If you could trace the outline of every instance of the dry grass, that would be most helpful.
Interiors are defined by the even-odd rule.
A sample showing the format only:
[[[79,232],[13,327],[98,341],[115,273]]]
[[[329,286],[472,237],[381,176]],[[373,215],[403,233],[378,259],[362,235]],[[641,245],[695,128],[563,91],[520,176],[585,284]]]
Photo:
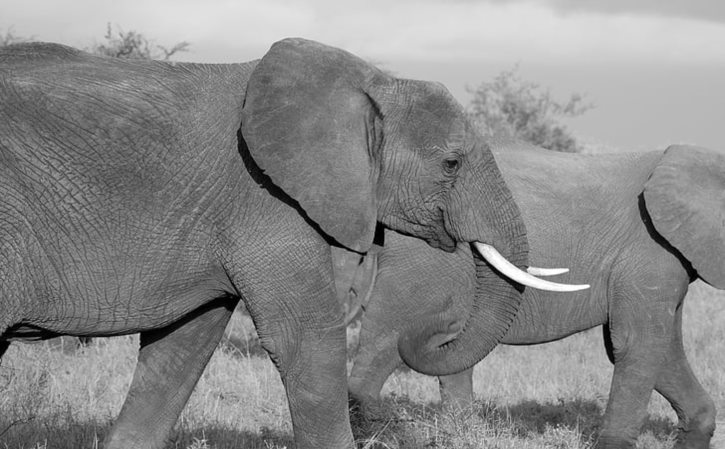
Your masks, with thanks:
[[[588,448],[597,432],[609,387],[611,368],[603,351],[599,329],[550,344],[532,347],[499,347],[476,369],[474,383],[478,400],[473,408],[453,414],[437,409],[438,393],[435,379],[403,371],[396,373],[385,387],[386,400],[374,419],[352,416],[360,447],[375,448]],[[13,344],[0,365],[0,448],[70,449],[98,447],[111,421],[119,410],[132,373],[138,340],[130,337],[97,340],[92,346],[67,354],[47,342],[29,345]],[[278,375],[269,361],[256,355],[254,338],[248,338],[249,352],[220,348],[212,359],[181,418],[169,448],[292,448],[292,437],[285,397]],[[722,412],[725,408],[725,310],[725,294],[699,284],[692,288],[685,307],[686,347],[696,373]],[[638,444],[639,449],[662,449],[671,447],[675,418],[667,403],[655,394],[650,405],[650,415]],[[246,335],[247,323],[240,317],[233,323],[235,335]],[[718,433],[713,447],[725,447],[725,439]]]

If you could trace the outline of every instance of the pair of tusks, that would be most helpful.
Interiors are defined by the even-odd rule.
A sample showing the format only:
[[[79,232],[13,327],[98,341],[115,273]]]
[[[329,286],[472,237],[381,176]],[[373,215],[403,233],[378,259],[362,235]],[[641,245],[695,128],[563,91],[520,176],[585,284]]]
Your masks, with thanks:
[[[493,246],[475,241],[474,245],[483,258],[487,261],[502,274],[519,283],[526,286],[542,290],[562,292],[572,292],[586,289],[590,287],[588,284],[564,284],[552,282],[540,279],[535,276],[549,276],[561,274],[568,272],[569,270],[565,268],[554,268],[550,269],[533,267],[529,267],[526,272],[521,270],[511,263],[496,250]]]

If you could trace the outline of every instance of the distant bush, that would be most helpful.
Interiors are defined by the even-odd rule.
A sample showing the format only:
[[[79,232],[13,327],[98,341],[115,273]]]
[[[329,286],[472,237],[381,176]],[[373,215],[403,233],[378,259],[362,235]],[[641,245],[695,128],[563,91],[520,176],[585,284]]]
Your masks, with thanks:
[[[468,108],[470,116],[484,135],[512,138],[517,138],[551,150],[566,152],[578,152],[580,149],[575,139],[564,125],[560,123],[560,118],[579,116],[594,106],[590,103],[585,103],[583,95],[575,93],[570,96],[569,100],[563,103],[553,99],[549,90],[542,90],[538,84],[524,80],[518,75],[518,66],[502,72],[489,82],[483,82],[476,89],[468,88],[473,97]]]
[[[104,37],[105,42],[95,44],[85,50],[91,53],[111,57],[133,59],[145,59],[168,60],[177,53],[187,51],[190,44],[184,41],[180,42],[169,48],[156,44],[141,33],[132,30],[127,32],[123,31],[118,25],[114,31],[113,26],[109,23]]]
[[[119,26],[113,27],[109,22],[103,42],[97,43],[85,48],[85,51],[98,55],[120,58],[168,60],[173,56],[181,52],[188,51],[190,44],[184,41],[177,43],[169,48],[157,44],[140,32],[134,31],[123,31]],[[18,43],[30,41],[35,39],[18,36],[10,28],[0,35],[0,47]]]
[[[19,36],[15,34],[12,28],[8,28],[4,33],[0,34],[0,47],[8,46],[8,45],[25,42],[26,42],[32,39]]]

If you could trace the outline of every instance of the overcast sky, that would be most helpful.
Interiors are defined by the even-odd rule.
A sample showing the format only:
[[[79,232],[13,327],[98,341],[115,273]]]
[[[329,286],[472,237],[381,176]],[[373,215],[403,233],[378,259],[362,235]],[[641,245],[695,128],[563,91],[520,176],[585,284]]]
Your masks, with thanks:
[[[464,105],[469,99],[465,86],[474,86],[519,63],[522,76],[549,88],[563,100],[574,91],[584,93],[597,106],[582,117],[568,122],[575,134],[586,142],[632,149],[661,148],[672,142],[695,143],[725,150],[725,0],[550,0],[528,1],[480,0],[373,0],[350,2],[339,0],[263,1],[199,0],[0,0],[0,33],[12,27],[15,34],[82,47],[102,39],[108,22],[143,33],[166,47],[180,41],[191,42],[190,51],[175,59],[205,62],[243,61],[261,57],[274,41],[290,36],[306,37],[346,49],[401,76],[442,81]]]

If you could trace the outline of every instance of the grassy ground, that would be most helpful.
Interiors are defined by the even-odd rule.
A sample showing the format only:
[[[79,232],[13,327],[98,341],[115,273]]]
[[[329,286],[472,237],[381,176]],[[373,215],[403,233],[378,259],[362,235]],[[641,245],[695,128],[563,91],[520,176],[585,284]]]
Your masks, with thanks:
[[[532,347],[500,347],[476,368],[474,383],[478,400],[473,408],[454,414],[437,410],[438,395],[436,379],[402,371],[395,374],[385,387],[385,403],[376,421],[353,416],[355,432],[361,447],[400,448],[588,448],[596,434],[607,397],[611,373],[598,329],[555,343]],[[56,344],[11,345],[0,366],[0,448],[96,448],[108,429],[110,422],[119,411],[135,362],[137,339],[130,337],[97,340],[92,346],[78,350],[60,351]],[[204,374],[180,420],[170,448],[292,448],[291,428],[284,393],[278,376],[268,359],[256,355],[254,340],[249,339],[249,351],[220,347]],[[725,411],[725,294],[697,283],[687,298],[685,311],[686,347],[696,373],[715,401],[722,415]],[[650,405],[650,413],[637,448],[660,449],[671,447],[675,429],[674,416],[667,403],[655,394]],[[233,323],[235,335],[244,335],[248,324],[240,317]],[[725,437],[719,432],[712,448],[725,447]],[[725,422],[719,422],[723,434]]]

